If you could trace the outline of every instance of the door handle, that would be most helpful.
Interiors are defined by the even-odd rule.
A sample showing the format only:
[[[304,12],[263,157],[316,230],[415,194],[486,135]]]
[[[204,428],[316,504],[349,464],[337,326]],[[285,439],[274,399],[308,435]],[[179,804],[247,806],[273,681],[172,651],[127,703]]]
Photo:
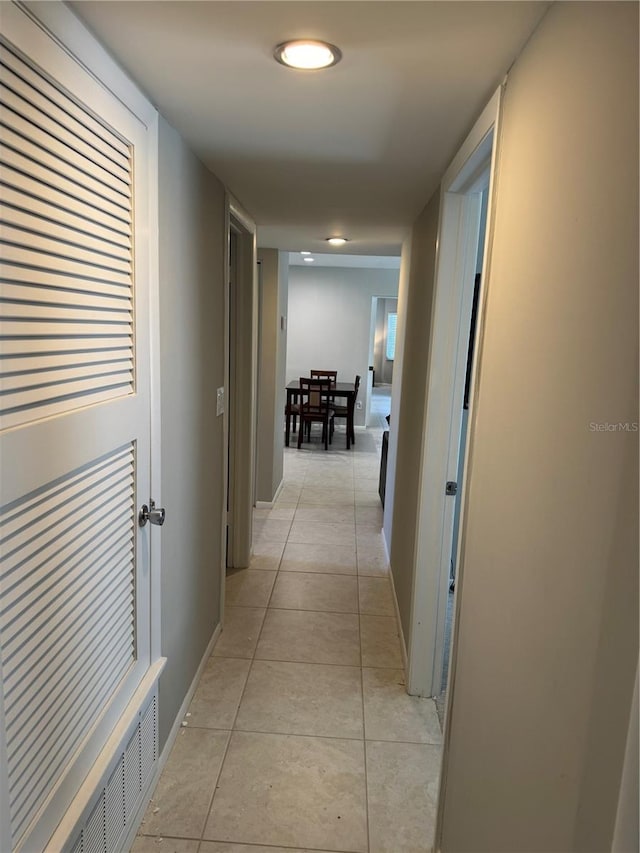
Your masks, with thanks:
[[[156,501],[150,500],[150,505],[148,506],[144,504],[139,513],[139,523],[140,527],[144,527],[147,522],[159,526],[163,526],[165,519],[165,509],[156,507],[155,502]]]

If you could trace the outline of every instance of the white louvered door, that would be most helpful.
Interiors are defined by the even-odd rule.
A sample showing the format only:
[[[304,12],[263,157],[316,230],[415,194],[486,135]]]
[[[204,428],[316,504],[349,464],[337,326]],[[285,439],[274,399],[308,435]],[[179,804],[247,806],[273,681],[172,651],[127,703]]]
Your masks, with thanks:
[[[0,771],[2,833],[0,848],[32,850],[43,848],[150,664],[150,603],[149,527],[139,530],[136,512],[150,498],[150,420],[146,128],[58,46],[18,16],[17,47],[8,37],[0,46],[0,604],[1,729],[0,750],[7,757]]]

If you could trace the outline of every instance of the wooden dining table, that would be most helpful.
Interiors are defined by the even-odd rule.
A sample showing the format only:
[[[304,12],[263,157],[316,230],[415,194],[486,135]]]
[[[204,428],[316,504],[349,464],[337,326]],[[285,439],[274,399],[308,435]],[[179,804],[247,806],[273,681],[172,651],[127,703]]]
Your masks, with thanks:
[[[333,398],[346,399],[346,403],[348,412],[347,419],[347,449],[351,448],[351,437],[353,433],[354,419],[354,410],[356,395],[355,382],[337,382],[331,385],[330,393]],[[299,380],[291,380],[285,388],[287,397],[286,401],[285,436],[285,445],[288,447],[290,443],[290,438],[291,426],[290,421],[292,416],[290,412],[291,405],[296,402],[300,391],[300,385]]]

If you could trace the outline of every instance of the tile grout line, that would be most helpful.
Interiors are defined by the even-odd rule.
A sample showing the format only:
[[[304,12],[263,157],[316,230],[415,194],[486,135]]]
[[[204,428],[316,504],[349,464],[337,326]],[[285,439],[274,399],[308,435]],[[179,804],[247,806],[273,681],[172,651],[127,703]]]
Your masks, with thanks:
[[[412,746],[423,746],[441,749],[442,743],[431,741],[388,739],[378,737],[367,738],[344,735],[327,735],[305,732],[296,732],[274,731],[264,729],[234,728],[233,730],[193,725],[189,725],[190,730],[214,732],[223,732],[264,735],[288,738],[303,738],[333,741],[348,741],[356,743],[377,743]]]
[[[256,657],[257,649],[267,616],[269,606],[268,602],[264,614],[250,661],[248,671],[234,715],[229,733],[229,737],[226,745],[223,757],[210,800],[200,837],[199,848],[205,840],[204,835],[208,824],[218,788],[218,784],[222,775],[231,743],[241,703],[244,697]],[[279,572],[284,550],[279,559],[269,599],[270,602]]]
[[[369,853],[370,849],[369,808],[368,785],[367,760],[366,731],[366,725],[364,687],[364,671],[363,658],[362,635],[361,609],[360,594],[360,578],[357,574],[358,606],[358,616],[360,651],[360,672],[362,715],[363,749],[364,783],[365,809],[365,825],[367,853]],[[356,569],[358,565],[357,548],[357,536],[356,539]]]

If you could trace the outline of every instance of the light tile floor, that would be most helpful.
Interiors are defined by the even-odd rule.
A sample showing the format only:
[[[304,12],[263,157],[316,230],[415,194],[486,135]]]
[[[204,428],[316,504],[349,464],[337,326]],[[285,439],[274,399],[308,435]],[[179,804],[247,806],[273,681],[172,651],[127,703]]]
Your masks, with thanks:
[[[254,556],[249,568],[228,574],[226,625],[209,660],[134,844],[133,853],[300,853],[304,851],[356,853],[418,853],[431,849],[438,789],[441,733],[433,701],[406,695],[397,627],[381,533],[382,513],[376,492],[382,429],[358,432],[353,450],[344,450],[344,433],[336,432],[332,450],[324,452],[318,436],[302,450],[285,451],[285,484],[273,509],[254,512]]]

